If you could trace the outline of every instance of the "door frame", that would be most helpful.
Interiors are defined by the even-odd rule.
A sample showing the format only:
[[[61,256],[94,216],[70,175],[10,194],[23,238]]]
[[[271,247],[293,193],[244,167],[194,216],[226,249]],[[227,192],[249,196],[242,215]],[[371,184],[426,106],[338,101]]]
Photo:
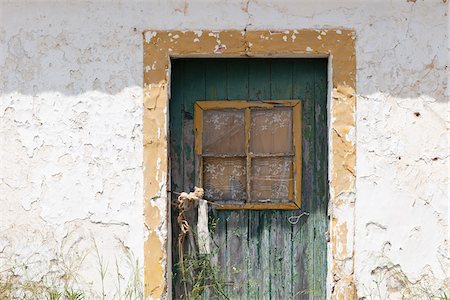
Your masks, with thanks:
[[[327,285],[327,299],[353,299],[357,296],[354,278],[354,211],[356,187],[356,123],[355,119],[356,101],[356,65],[355,32],[349,29],[338,28],[320,30],[311,29],[276,31],[265,30],[251,31],[228,30],[220,31],[160,31],[148,30],[143,33],[144,44],[143,121],[144,223],[146,230],[144,245],[144,297],[151,299],[170,298],[171,286],[171,258],[170,207],[167,192],[170,188],[169,135],[169,111],[171,58],[220,57],[230,57],[305,58],[328,57],[328,129],[329,203],[328,208],[330,221],[329,226]]]

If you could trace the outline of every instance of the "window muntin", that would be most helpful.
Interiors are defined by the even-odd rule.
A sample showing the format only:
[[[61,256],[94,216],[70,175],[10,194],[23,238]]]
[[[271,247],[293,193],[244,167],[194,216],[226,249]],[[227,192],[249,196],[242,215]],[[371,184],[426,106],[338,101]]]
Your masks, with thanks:
[[[194,119],[197,184],[205,189],[205,198],[222,205],[217,208],[226,209],[299,209],[301,202],[301,104],[299,100],[271,101],[254,102],[240,101],[199,101],[195,103]]]

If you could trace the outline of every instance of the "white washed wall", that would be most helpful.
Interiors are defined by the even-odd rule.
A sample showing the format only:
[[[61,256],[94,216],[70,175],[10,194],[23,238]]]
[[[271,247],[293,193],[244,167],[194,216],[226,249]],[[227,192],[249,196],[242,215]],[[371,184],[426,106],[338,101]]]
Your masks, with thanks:
[[[93,236],[99,249],[100,257],[107,266],[106,287],[109,298],[118,291],[117,272],[124,286],[134,271],[127,261],[131,253],[142,269],[145,229],[143,225],[142,126],[142,31],[146,29],[288,29],[344,27],[354,29],[357,35],[357,188],[355,218],[355,273],[359,297],[370,299],[400,298],[402,294],[421,292],[432,293],[450,281],[448,272],[449,262],[448,228],[449,206],[449,100],[445,90],[448,78],[448,3],[442,0],[412,1],[307,1],[301,4],[294,1],[99,1],[80,3],[73,1],[0,2],[0,268],[27,262],[30,266],[25,273],[30,279],[55,278],[60,265],[70,265],[87,255],[77,272],[80,288],[91,290],[98,298],[101,293],[101,283]]]

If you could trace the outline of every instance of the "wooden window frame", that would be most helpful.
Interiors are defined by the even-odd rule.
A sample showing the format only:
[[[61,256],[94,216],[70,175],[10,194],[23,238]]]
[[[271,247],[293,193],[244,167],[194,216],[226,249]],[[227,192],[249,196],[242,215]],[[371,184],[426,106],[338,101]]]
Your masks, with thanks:
[[[203,187],[203,154],[202,147],[203,125],[203,111],[208,110],[235,109],[241,109],[245,110],[245,124],[246,174],[247,194],[250,195],[250,183],[251,159],[257,155],[251,154],[249,145],[250,133],[250,114],[251,108],[271,109],[278,107],[292,107],[292,128],[293,158],[293,201],[286,203],[250,203],[248,202],[241,204],[234,203],[230,204],[226,204],[218,202],[217,209],[224,210],[295,210],[301,208],[301,192],[302,170],[302,117],[301,100],[276,100],[256,101],[234,100],[225,100],[221,101],[196,101],[194,107],[194,127],[196,164],[196,172],[197,176],[196,181],[197,186]],[[258,155],[258,157],[265,157],[265,155]],[[280,154],[279,157],[284,156]]]

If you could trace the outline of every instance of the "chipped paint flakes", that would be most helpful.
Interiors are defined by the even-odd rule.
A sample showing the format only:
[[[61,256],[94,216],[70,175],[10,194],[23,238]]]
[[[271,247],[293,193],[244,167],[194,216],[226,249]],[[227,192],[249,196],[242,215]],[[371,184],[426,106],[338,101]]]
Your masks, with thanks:
[[[146,31],[145,34],[145,41],[148,43],[150,43],[151,39],[157,35],[157,33],[153,31],[152,32],[148,31]]]
[[[225,52],[226,48],[227,48],[226,45],[224,45],[218,44],[220,45],[215,45],[214,49],[214,53],[217,54],[219,54]]]

